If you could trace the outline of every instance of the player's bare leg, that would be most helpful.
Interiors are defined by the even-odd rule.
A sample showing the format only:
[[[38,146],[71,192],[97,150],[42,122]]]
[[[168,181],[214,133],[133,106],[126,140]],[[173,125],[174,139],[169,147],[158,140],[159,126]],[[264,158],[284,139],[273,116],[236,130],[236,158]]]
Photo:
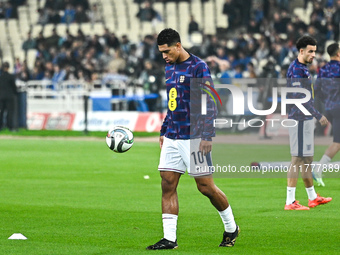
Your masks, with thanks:
[[[160,171],[161,179],[162,179],[161,183],[162,193],[162,215],[164,238],[153,245],[148,246],[147,249],[149,250],[170,249],[174,249],[178,247],[177,242],[176,232],[177,228],[177,221],[179,208],[178,201],[177,188],[181,174],[176,172],[166,171]]]
[[[331,160],[340,150],[340,143],[333,142],[327,149],[325,152],[325,156],[326,154]]]
[[[299,168],[301,164],[303,164],[302,158],[301,157],[297,157],[293,156],[292,155],[291,164],[288,171],[287,176],[287,186],[290,187],[296,187],[299,174]]]
[[[292,156],[291,160],[291,164],[288,171],[287,176],[287,190],[286,203],[284,209],[287,210],[309,210],[309,208],[298,203],[295,198],[295,194],[297,182],[300,170],[303,166],[305,161],[304,157],[300,157]]]
[[[225,230],[223,234],[223,238],[220,247],[230,247],[234,246],[236,239],[239,233],[239,227],[236,225],[232,211],[227,199],[226,195],[216,186],[211,175],[206,177],[199,177],[195,178],[198,190],[204,195],[209,198],[212,204],[218,211],[224,224]]]
[[[295,200],[295,192],[298,174],[300,171],[302,176],[305,186],[308,197],[308,207],[314,207],[318,205],[323,204],[330,202],[333,198],[327,198],[318,196],[315,191],[313,183],[312,171],[312,167],[310,165],[313,160],[313,156],[309,157],[292,157],[292,164],[288,172],[287,189],[287,198],[286,203],[285,210],[309,210],[309,208],[301,205]]]
[[[178,201],[177,188],[181,174],[176,172],[165,171],[161,171],[160,173],[162,181],[161,180],[162,196],[162,213],[178,215],[179,208]]]
[[[304,167],[302,167],[302,176],[306,189],[306,191],[308,195],[308,206],[311,208],[315,207],[319,205],[328,203],[333,199],[329,197],[320,197],[315,191],[313,183],[312,171],[310,165],[313,161],[313,157],[306,157],[304,158],[305,164],[304,162]]]
[[[318,171],[315,171],[314,174],[315,179],[317,182],[318,186],[325,186],[325,185],[322,178],[322,169],[324,169],[324,166],[329,164],[333,157],[337,154],[340,149],[340,143],[334,142],[326,149],[326,150],[324,154],[320,160],[318,167],[319,167]]]
[[[195,178],[198,190],[204,195],[208,197],[213,205],[218,211],[222,211],[226,209],[229,205],[226,195],[216,186],[211,175],[208,177],[199,177]]]
[[[303,163],[301,166],[301,175],[305,185],[306,189],[313,187],[313,186],[312,168],[310,164],[312,163],[313,159],[312,155],[311,157],[303,157]]]

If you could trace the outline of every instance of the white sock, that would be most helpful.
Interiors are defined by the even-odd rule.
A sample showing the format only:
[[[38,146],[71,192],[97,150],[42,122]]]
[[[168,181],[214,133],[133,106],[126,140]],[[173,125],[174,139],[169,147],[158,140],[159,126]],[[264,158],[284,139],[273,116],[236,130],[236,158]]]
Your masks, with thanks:
[[[308,195],[308,199],[311,200],[313,200],[317,198],[317,195],[315,191],[314,186],[310,186],[312,187],[306,188],[306,190]]]
[[[292,204],[295,200],[295,195],[296,187],[287,187],[287,194],[286,201],[286,205]]]
[[[319,165],[317,169],[316,168],[317,172],[317,178],[322,178],[322,170],[324,165],[328,165],[330,163],[331,159],[331,158],[324,154],[318,163],[319,163]]]
[[[331,158],[326,155],[325,153],[320,160],[319,163],[322,164],[328,164],[331,160]]]
[[[218,211],[218,213],[219,213],[223,223],[225,227],[225,231],[229,233],[231,233],[235,232],[236,228],[236,225],[232,211],[230,204],[224,211]]]
[[[163,226],[164,238],[170,241],[175,242],[177,238],[176,235],[177,223],[178,215],[171,214],[167,214],[163,213],[162,216]]]

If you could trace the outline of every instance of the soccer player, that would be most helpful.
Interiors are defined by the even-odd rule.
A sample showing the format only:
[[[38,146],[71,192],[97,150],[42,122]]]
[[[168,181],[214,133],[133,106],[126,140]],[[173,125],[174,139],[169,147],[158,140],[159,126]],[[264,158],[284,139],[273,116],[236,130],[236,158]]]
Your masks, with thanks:
[[[326,150],[319,163],[322,167],[329,164],[331,160],[336,154],[340,149],[340,49],[338,43],[332,43],[327,48],[327,52],[330,57],[330,61],[326,65],[321,68],[318,75],[318,79],[316,91],[321,91],[325,103],[326,117],[331,121],[333,129],[333,142]],[[314,176],[319,186],[325,186],[325,185],[322,179],[322,171],[314,172]]]
[[[330,202],[333,198],[324,198],[316,194],[313,184],[313,179],[310,165],[313,161],[314,149],[314,116],[322,125],[326,125],[328,122],[327,118],[319,113],[314,107],[314,101],[311,95],[310,101],[302,104],[313,116],[306,115],[295,105],[289,105],[288,110],[288,118],[297,121],[298,125],[289,128],[290,149],[291,157],[291,166],[288,171],[287,178],[287,193],[285,210],[308,210],[313,207]],[[316,53],[317,43],[313,37],[306,35],[301,37],[297,40],[296,45],[298,52],[298,57],[290,65],[287,72],[287,87],[303,88],[308,90],[312,94],[312,85],[311,76],[306,65],[312,63]],[[295,199],[295,191],[299,173],[300,171],[304,182],[308,197],[308,207],[299,204]],[[302,93],[295,93],[287,93],[287,98],[294,99],[300,99],[306,96]]]
[[[192,55],[183,48],[181,42],[178,32],[168,27],[160,32],[157,39],[158,48],[166,62],[165,73],[166,83],[168,98],[168,110],[161,129],[159,142],[161,149],[160,162],[158,168],[160,172],[162,193],[162,216],[164,237],[158,242],[147,247],[148,250],[173,249],[178,247],[176,234],[178,213],[179,209],[177,191],[177,187],[180,177],[187,170],[190,175],[195,179],[198,189],[201,193],[209,198],[211,203],[218,211],[224,224],[225,229],[220,247],[233,247],[240,228],[235,223],[234,217],[226,196],[214,183],[211,172],[196,172],[192,170],[193,166],[190,167],[190,159],[194,161],[193,157],[200,157],[201,166],[211,165],[211,158],[210,154],[212,147],[212,137],[216,135],[213,125],[213,119],[216,115],[216,109],[212,100],[208,100],[206,118],[193,127],[190,133],[190,118],[197,117],[193,114],[194,108],[190,109],[190,80],[194,78],[203,79],[210,79],[210,72],[206,63],[196,56]]]

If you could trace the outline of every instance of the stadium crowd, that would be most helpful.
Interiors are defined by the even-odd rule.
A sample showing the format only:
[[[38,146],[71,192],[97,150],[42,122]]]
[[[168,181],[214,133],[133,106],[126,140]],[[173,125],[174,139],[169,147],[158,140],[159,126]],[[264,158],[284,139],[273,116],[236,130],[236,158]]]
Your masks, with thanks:
[[[254,0],[249,4],[245,4],[244,0],[226,0],[220,11],[224,13],[229,25],[227,29],[223,28],[218,29],[216,34],[203,34],[201,43],[194,45],[188,50],[207,61],[214,76],[223,78],[264,77],[284,77],[288,65],[296,55],[295,40],[303,34],[309,34],[317,39],[318,43],[317,57],[310,69],[312,73],[316,74],[318,70],[325,62],[323,55],[327,41],[339,40],[340,8],[340,0],[312,0],[313,8],[309,24],[305,24],[299,16],[293,14],[290,5],[291,1],[279,0]],[[46,79],[55,82],[72,79],[83,79],[88,81],[104,77],[109,74],[124,76],[135,82],[144,84],[148,83],[147,74],[155,75],[159,84],[154,87],[157,91],[163,84],[162,79],[164,64],[156,43],[156,34],[146,35],[140,42],[130,42],[128,33],[118,38],[115,32],[106,28],[104,33],[91,36],[84,34],[81,28],[81,23],[90,21],[96,6],[90,6],[87,0],[46,0],[44,7],[39,11],[40,15],[37,23],[46,22],[75,22],[80,24],[77,34],[72,34],[67,29],[64,34],[58,34],[54,28],[52,35],[45,38],[42,31],[35,39],[29,32],[22,46],[22,50],[37,49],[35,64],[33,70],[29,70],[25,61],[16,60],[14,72],[18,79],[25,81]],[[201,31],[201,25],[196,22],[193,14],[190,24],[186,24],[190,33]],[[59,18],[53,17],[57,10],[63,10],[64,15]],[[68,12],[73,17],[68,17]]]

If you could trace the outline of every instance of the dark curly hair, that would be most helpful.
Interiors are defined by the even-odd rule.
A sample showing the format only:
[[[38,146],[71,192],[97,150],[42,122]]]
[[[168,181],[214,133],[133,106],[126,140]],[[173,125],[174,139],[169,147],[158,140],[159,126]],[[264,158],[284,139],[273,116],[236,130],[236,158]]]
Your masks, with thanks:
[[[170,28],[167,28],[163,30],[158,34],[157,40],[157,44],[159,45],[163,45],[166,44],[169,46],[170,46],[174,45],[179,42],[181,43],[181,41],[179,33],[175,30]]]
[[[308,35],[305,35],[301,37],[297,40],[296,45],[297,50],[298,48],[298,52],[301,48],[305,48],[309,45],[315,46],[317,45],[317,41],[312,37]]]

